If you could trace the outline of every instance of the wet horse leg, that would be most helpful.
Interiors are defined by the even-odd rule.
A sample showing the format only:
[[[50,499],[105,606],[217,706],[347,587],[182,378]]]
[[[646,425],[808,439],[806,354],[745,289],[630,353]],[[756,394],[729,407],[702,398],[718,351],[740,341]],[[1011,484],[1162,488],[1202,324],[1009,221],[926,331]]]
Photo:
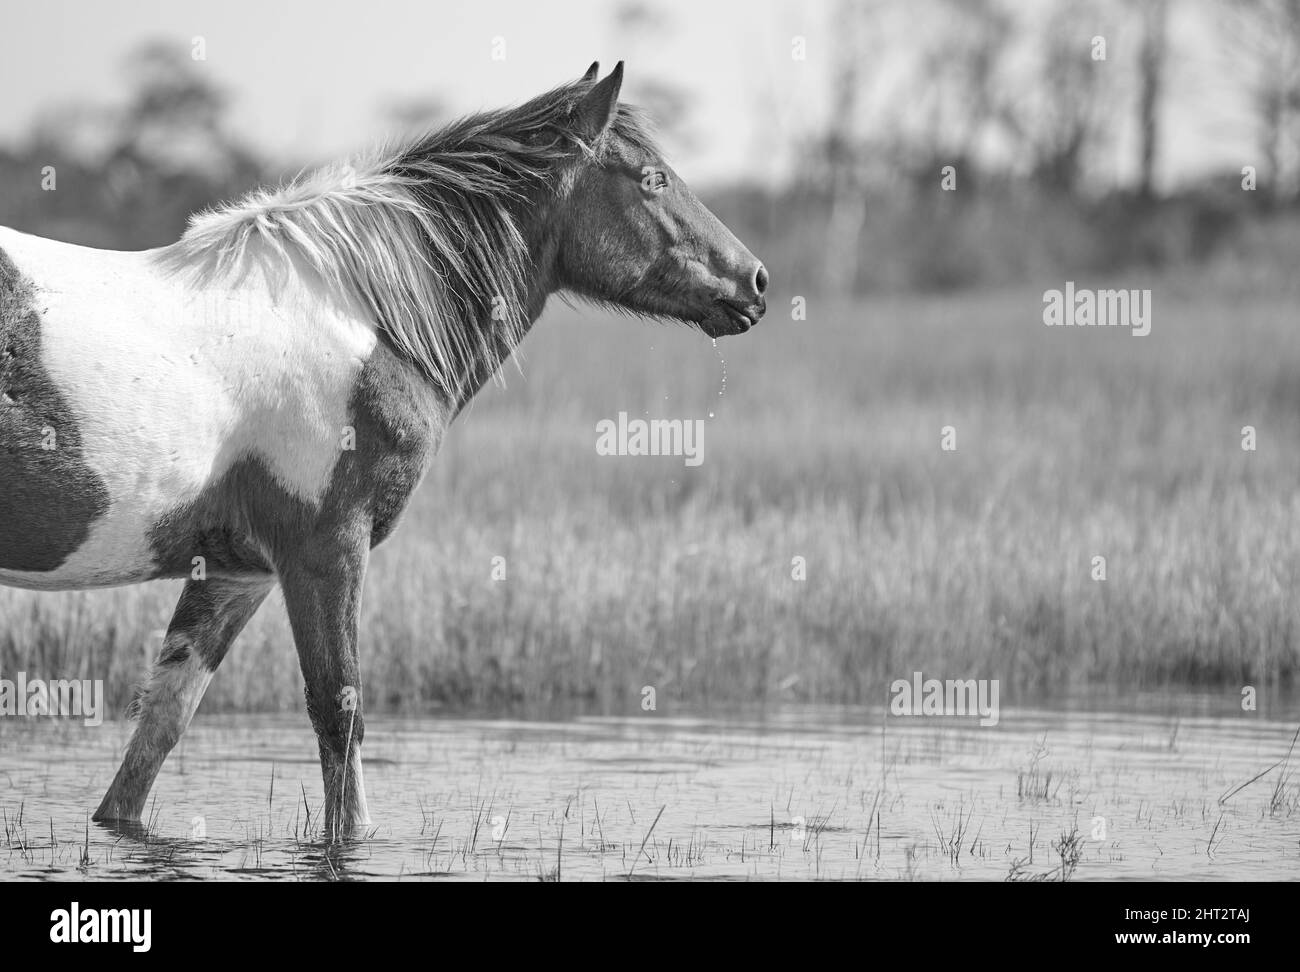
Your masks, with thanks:
[[[277,567],[303,674],[308,712],[318,739],[325,796],[325,832],[330,841],[351,834],[356,828],[370,823],[363,781],[360,749],[364,734],[358,649],[358,621],[362,590],[369,549],[369,530],[352,542],[344,538],[345,530],[336,539],[308,545]]]
[[[213,675],[233,641],[274,585],[270,577],[246,580],[207,579],[187,581],[168,628],[160,654],[134,706],[139,717],[123,762],[94,816],[95,820],[139,821],[151,786],[168,754],[187,728]]]

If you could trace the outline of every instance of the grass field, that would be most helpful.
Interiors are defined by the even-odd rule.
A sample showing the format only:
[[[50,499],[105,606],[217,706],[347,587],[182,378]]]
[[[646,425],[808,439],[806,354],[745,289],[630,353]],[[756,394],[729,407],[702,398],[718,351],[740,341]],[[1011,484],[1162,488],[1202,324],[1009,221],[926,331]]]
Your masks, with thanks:
[[[790,292],[775,292],[768,317],[751,335],[719,342],[728,377],[722,397],[720,357],[701,334],[554,305],[524,345],[524,376],[512,371],[459,419],[397,534],[372,557],[362,629],[368,708],[419,713],[437,707],[573,702],[631,713],[650,684],[660,704],[753,700],[883,701],[888,681],[919,670],[940,677],[988,677],[1033,696],[1097,687],[1288,685],[1300,669],[1300,356],[1294,302],[1188,278],[1076,281],[1079,286],[1152,288],[1153,332],[1140,339],[1121,329],[1044,328],[1041,292],[1063,280],[978,296],[808,300],[807,321],[790,320]],[[0,673],[104,679],[116,713],[156,650],[178,589],[170,583],[114,591],[43,595],[0,588]],[[242,636],[209,692],[205,710],[284,710],[301,706],[301,682],[281,602],[274,596]],[[618,415],[704,418],[704,463],[688,469],[679,458],[600,457],[594,449],[597,421]],[[940,451],[940,428],[956,427],[957,451]],[[1258,450],[1242,450],[1242,426],[1257,428]],[[1107,580],[1091,579],[1093,556],[1106,556]],[[806,558],[807,580],[792,579],[793,557]],[[506,579],[490,579],[495,556],[505,557]]]

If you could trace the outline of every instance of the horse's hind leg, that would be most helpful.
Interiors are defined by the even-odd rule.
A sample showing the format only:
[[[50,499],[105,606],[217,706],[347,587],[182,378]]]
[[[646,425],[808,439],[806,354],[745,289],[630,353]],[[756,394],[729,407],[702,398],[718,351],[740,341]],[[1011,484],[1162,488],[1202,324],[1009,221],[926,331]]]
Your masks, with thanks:
[[[330,841],[352,833],[356,827],[370,824],[362,776],[360,748],[364,733],[361,705],[361,683],[358,654],[358,618],[370,537],[367,530],[364,539],[351,543],[339,538],[298,552],[279,568],[279,576],[305,682],[307,709],[318,739],[325,795],[324,831]]]
[[[170,623],[159,657],[137,702],[138,721],[119,771],[95,814],[94,820],[139,821],[149,792],[165,758],[185,731],[212,677],[236,636],[266,597],[274,582],[269,578],[246,581],[221,580],[187,581]]]

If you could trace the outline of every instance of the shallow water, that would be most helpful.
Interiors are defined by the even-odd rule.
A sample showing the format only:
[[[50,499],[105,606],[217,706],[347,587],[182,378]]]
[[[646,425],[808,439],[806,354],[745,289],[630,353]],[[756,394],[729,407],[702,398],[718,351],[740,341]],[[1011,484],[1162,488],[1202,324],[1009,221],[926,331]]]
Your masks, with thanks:
[[[156,784],[146,833],[114,832],[86,820],[110,781],[130,729],[124,722],[93,728],[46,719],[0,719],[0,879],[335,879],[399,878],[492,879],[1008,879],[1293,879],[1300,875],[1300,752],[1233,794],[1232,790],[1287,757],[1297,725],[1249,713],[1192,716],[1129,712],[1005,710],[996,728],[955,718],[883,718],[880,710],[805,708],[726,718],[574,718],[562,722],[476,719],[366,720],[366,782],[374,825],[368,837],[330,848],[321,842],[316,815],[321,804],[319,766],[306,717],[199,717]]]

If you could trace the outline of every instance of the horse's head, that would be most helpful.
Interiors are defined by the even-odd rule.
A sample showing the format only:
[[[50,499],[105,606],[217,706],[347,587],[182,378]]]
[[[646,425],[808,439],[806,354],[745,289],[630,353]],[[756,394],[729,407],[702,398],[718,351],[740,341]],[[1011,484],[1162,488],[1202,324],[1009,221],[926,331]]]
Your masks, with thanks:
[[[768,273],[762,264],[700,201],[661,156],[633,113],[617,104],[624,70],[621,61],[610,75],[597,83],[594,63],[581,82],[589,87],[572,114],[573,133],[587,148],[564,189],[558,255],[559,285],[579,296],[613,304],[636,313],[691,322],[711,337],[743,333],[764,315]]]

